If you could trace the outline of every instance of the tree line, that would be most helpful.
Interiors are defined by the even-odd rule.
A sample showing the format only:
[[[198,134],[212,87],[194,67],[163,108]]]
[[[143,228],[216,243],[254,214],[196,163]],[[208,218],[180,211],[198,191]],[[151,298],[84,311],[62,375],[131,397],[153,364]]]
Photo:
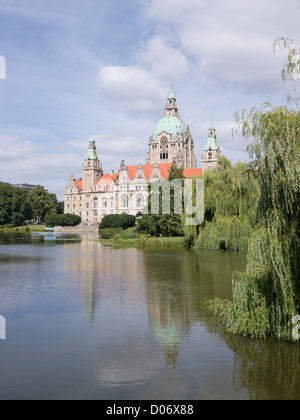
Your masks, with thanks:
[[[8,183],[0,182],[0,225],[6,225],[21,226],[27,221],[44,222],[47,216],[51,214],[59,214],[63,213],[63,203],[58,201],[56,195],[48,192],[41,185],[32,190],[26,190],[22,188],[14,187]]]

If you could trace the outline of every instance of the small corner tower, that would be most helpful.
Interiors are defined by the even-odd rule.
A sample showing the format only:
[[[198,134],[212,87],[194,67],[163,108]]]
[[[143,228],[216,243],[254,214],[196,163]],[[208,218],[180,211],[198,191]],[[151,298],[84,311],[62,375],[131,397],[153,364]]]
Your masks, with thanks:
[[[216,130],[215,126],[213,124],[209,127],[208,138],[206,146],[206,147],[202,156],[202,168],[203,174],[206,170],[210,170],[217,167],[218,165],[218,158],[221,154],[221,150],[220,149],[217,141]]]
[[[101,178],[103,174],[102,166],[98,157],[97,153],[95,140],[92,138],[89,142],[88,152],[86,157],[83,163],[82,169],[83,181],[83,192],[92,192],[94,187]]]

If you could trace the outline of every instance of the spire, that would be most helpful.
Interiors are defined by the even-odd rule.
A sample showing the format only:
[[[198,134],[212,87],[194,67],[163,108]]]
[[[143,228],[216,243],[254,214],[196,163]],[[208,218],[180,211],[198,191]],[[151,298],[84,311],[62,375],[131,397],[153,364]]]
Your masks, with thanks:
[[[171,91],[167,99],[167,104],[166,104],[164,116],[175,116],[179,118],[180,118],[177,105],[176,102],[176,97],[173,90],[173,84],[171,84]]]
[[[176,97],[173,90],[173,82],[171,85],[171,89],[170,93],[168,97],[168,99],[175,99]]]
[[[211,116],[211,124],[209,128],[209,130],[214,130],[215,132],[216,129],[214,124],[213,113]]]

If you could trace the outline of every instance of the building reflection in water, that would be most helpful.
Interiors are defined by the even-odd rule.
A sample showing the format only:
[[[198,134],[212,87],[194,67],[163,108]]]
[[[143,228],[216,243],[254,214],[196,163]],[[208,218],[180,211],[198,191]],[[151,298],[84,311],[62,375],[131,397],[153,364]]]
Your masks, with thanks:
[[[246,388],[251,399],[299,399],[300,381],[300,349],[299,344],[284,343],[273,340],[254,340],[244,337],[227,334],[217,318],[206,309],[205,301],[215,297],[231,299],[231,280],[232,270],[245,270],[246,258],[238,254],[174,251],[161,250],[115,249],[107,248],[92,242],[64,246],[64,266],[70,291],[83,299],[90,323],[97,322],[97,310],[106,300],[105,310],[117,302],[117,308],[126,309],[128,313],[117,311],[119,317],[123,317],[121,324],[126,325],[128,315],[138,306],[137,316],[146,313],[153,336],[163,351],[167,367],[172,378],[175,371],[181,346],[183,359],[187,356],[182,344],[188,341],[192,328],[204,328],[221,344],[226,344],[233,354],[233,391],[238,392]],[[132,328],[141,327],[134,336],[126,336],[122,330],[114,331],[116,335],[113,353],[108,340],[104,342],[99,362],[99,371],[104,372],[109,379],[106,383],[113,387],[121,382],[128,387],[135,377],[135,383],[143,383],[158,364],[142,345],[147,335],[144,324],[137,321]],[[103,363],[103,354],[107,354],[107,359]],[[203,350],[199,349],[199,358]],[[105,316],[111,315],[105,312]]]
[[[96,242],[87,242],[81,242],[80,246],[72,246],[64,247],[64,266],[69,278],[68,282],[72,292],[83,297],[88,315],[89,320],[92,324],[95,319],[95,311],[97,306],[101,306],[101,299],[112,299],[117,298],[120,305],[134,307],[136,302],[144,301],[144,263],[141,255],[136,255],[139,251],[133,248],[118,250],[113,250]]]
[[[65,270],[68,274],[68,282],[72,292],[83,297],[87,312],[89,321],[94,322],[97,307],[101,307],[101,301],[110,299],[122,306],[133,310],[136,305],[145,306],[153,335],[162,348],[170,374],[174,371],[181,342],[187,340],[190,333],[191,325],[195,322],[205,322],[209,316],[204,302],[208,299],[218,296],[230,298],[230,279],[233,268],[232,257],[228,258],[224,253],[222,264],[215,264],[214,254],[209,253],[198,256],[194,253],[180,250],[140,250],[133,248],[116,249],[105,247],[95,242],[80,242],[82,243],[64,247],[64,260]]]
[[[171,374],[174,370],[176,365],[176,360],[181,342],[188,336],[191,323],[190,301],[182,285],[178,282],[177,278],[169,275],[153,275],[153,267],[151,267],[151,256],[147,261],[147,271],[148,275],[146,284],[148,313],[150,324],[152,328],[154,336],[161,346],[162,346],[168,368]]]

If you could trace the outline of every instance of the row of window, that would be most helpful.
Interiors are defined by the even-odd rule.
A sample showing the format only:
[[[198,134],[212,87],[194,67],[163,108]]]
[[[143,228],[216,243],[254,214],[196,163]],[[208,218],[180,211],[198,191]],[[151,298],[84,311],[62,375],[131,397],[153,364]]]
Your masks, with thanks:
[[[136,208],[140,208],[144,207],[144,197],[142,196],[138,196],[136,200]],[[128,196],[124,195],[121,200],[122,206],[123,208],[127,208],[128,206],[129,201]],[[108,207],[108,201],[107,199],[103,199],[101,205],[104,210]],[[93,207],[94,209],[98,209],[99,203],[98,205],[98,200],[99,199],[95,198],[93,203]],[[110,200],[110,208],[114,208],[115,204],[115,201],[113,197]],[[86,209],[89,209],[90,205],[90,203],[86,203]],[[77,205],[73,204],[73,205],[73,210],[75,210]],[[70,204],[67,204],[67,209],[70,210]],[[79,204],[79,209],[81,209],[83,205]]]

